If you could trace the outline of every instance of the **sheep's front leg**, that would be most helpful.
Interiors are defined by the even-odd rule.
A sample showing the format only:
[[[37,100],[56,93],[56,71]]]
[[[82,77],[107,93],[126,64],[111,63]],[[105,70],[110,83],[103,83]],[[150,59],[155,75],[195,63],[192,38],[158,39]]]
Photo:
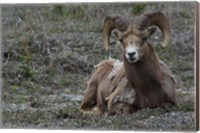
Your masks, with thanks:
[[[108,100],[108,109],[111,114],[113,112],[112,108],[114,97],[115,99],[117,95],[122,94],[120,93],[124,91],[127,84],[127,79],[125,78],[123,78],[119,83],[112,94],[107,97],[106,100]]]
[[[86,91],[84,95],[84,99],[83,99],[81,104],[80,107],[80,111],[88,111],[93,109],[93,106],[94,108],[97,102],[96,99],[97,94],[98,84],[97,80],[93,80],[95,81],[88,82],[87,90]]]
[[[105,109],[105,105],[103,104],[105,104],[104,100],[102,96],[102,91],[101,88],[97,95],[97,104],[95,108],[95,113],[98,115],[102,115],[104,113]]]

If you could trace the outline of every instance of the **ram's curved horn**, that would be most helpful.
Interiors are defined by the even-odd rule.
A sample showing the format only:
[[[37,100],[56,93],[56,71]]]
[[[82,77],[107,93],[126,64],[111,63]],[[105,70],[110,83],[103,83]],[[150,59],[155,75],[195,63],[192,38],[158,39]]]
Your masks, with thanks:
[[[108,45],[109,45],[110,36],[113,29],[117,29],[122,32],[125,32],[128,28],[129,23],[130,25],[130,21],[117,15],[112,15],[114,16],[107,16],[104,21],[103,30],[104,47],[104,49],[107,51],[109,47]]]
[[[154,11],[156,12],[145,13],[147,14],[142,15],[139,19],[136,24],[138,25],[140,29],[144,29],[147,28],[152,25],[158,26],[162,32],[163,36],[164,36],[163,40],[162,47],[166,47],[169,44],[171,36],[170,27],[169,21],[166,15],[165,16],[162,12],[158,11]]]

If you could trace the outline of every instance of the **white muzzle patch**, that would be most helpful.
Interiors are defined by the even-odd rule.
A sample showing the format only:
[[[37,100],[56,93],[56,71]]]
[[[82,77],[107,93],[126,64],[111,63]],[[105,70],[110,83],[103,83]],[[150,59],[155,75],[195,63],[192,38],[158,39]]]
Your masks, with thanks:
[[[127,48],[126,47],[126,51],[125,56],[129,63],[134,63],[138,61],[139,59],[138,48],[134,45],[136,44],[129,44]]]

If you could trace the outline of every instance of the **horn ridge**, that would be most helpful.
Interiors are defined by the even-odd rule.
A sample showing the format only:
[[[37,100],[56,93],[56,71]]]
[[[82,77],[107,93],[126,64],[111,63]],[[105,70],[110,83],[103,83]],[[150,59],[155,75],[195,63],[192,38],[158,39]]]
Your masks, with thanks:
[[[171,33],[170,29],[170,25],[169,20],[166,15],[159,11],[153,11],[155,12],[150,12],[143,15],[141,17],[138,21],[137,24],[139,27],[137,28],[144,29],[145,29],[152,25],[158,26],[160,30],[161,30],[164,37],[162,45],[164,47],[166,47],[170,41]]]
[[[104,48],[107,52],[109,47],[109,45],[108,47],[109,43],[110,37],[112,30],[117,29],[122,32],[125,32],[128,28],[129,23],[130,25],[130,21],[125,18],[122,17],[118,15],[114,15],[110,16],[107,16],[104,21],[103,28],[103,34],[104,44]]]

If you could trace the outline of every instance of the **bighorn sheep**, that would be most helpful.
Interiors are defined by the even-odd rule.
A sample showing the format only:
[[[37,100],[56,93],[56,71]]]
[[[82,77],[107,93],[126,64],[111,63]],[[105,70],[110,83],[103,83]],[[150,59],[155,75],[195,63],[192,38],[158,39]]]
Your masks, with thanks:
[[[124,64],[126,76],[128,80],[129,85],[134,88],[136,93],[134,107],[138,108],[151,107],[160,107],[167,108],[172,105],[176,105],[175,92],[174,87],[169,87],[167,84],[169,75],[165,73],[160,64],[159,58],[158,58],[153,45],[149,40],[149,36],[155,32],[155,28],[150,26],[154,25],[158,27],[162,32],[164,36],[164,40],[162,44],[163,48],[167,46],[170,40],[170,32],[169,21],[166,16],[162,13],[158,11],[154,12],[147,13],[143,15],[134,23],[128,23],[120,18],[115,16],[107,17],[104,22],[103,32],[104,34],[104,46],[107,51],[108,45],[111,32],[114,28],[119,30],[115,33],[123,45],[124,47],[123,53],[124,59]]]
[[[116,68],[115,70],[116,60],[111,59],[102,61],[100,64],[98,64],[95,71],[89,80],[87,89],[85,93],[84,98],[81,104],[80,109],[84,111],[87,110],[91,110],[97,107],[96,113],[101,114],[108,110],[109,113],[122,114],[131,113],[135,111],[139,108],[152,107],[158,107],[167,108],[172,105],[176,104],[175,93],[175,80],[170,70],[157,56],[152,43],[148,40],[149,36],[155,32],[155,28],[150,27],[151,25],[155,25],[159,27],[164,35],[164,41],[162,45],[165,47],[169,42],[170,38],[170,34],[169,23],[167,17],[163,13],[159,12],[145,13],[136,23],[131,23],[127,20],[118,16],[110,16],[105,19],[103,29],[104,43],[104,47],[107,51],[110,37],[112,30],[119,29],[115,34],[119,39],[124,46],[123,55],[124,61],[117,70]]]

